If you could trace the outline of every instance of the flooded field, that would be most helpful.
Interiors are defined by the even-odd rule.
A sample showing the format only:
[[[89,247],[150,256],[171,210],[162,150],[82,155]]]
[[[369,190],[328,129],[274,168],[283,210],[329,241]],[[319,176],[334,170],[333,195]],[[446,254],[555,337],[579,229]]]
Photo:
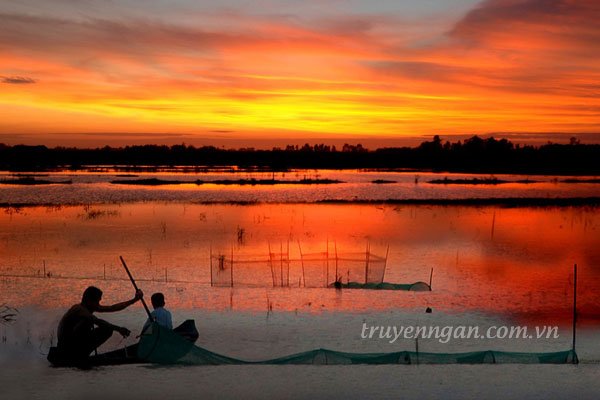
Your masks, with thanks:
[[[324,396],[372,395],[376,398],[388,398],[391,389],[387,377],[401,373],[412,396],[422,391],[413,385],[425,384],[428,397],[441,397],[449,379],[456,394],[473,393],[484,385],[500,393],[504,382],[495,378],[500,371],[511,379],[515,396],[531,392],[530,379],[546,383],[535,388],[537,395],[576,393],[583,399],[594,392],[591,376],[598,374],[600,317],[600,219],[596,206],[530,206],[361,203],[350,201],[357,186],[363,198],[389,198],[388,189],[409,197],[419,193],[436,198],[442,190],[445,196],[532,197],[531,185],[565,189],[570,196],[596,196],[596,184],[547,183],[515,183],[517,189],[475,186],[415,184],[413,174],[393,186],[369,183],[382,175],[368,176],[369,182],[347,183],[344,201],[330,204],[311,201],[341,195],[333,185],[285,186],[217,186],[126,187],[109,183],[113,176],[100,178],[77,175],[69,185],[20,186],[2,185],[0,193],[5,204],[0,210],[0,303],[17,310],[16,322],[0,325],[0,361],[15,368],[0,380],[14,398],[43,398],[46,390],[26,384],[31,377],[75,400],[96,382],[102,382],[101,395],[120,399],[134,380],[149,383],[129,399],[150,397],[157,370],[161,378],[187,383],[173,391],[174,398],[185,398],[201,391],[219,397],[237,397],[247,386],[229,382],[232,376],[258,384],[271,395],[309,397],[313,386]],[[56,325],[67,308],[80,300],[82,291],[91,284],[104,290],[104,305],[132,298],[133,290],[118,257],[123,256],[145,294],[163,291],[175,325],[188,318],[195,319],[200,333],[199,345],[222,354],[255,361],[320,348],[351,352],[386,352],[415,349],[415,340],[366,339],[361,335],[363,326],[421,325],[432,326],[478,326],[482,329],[499,326],[557,327],[557,337],[528,340],[419,340],[420,351],[448,353],[491,349],[508,351],[551,352],[572,348],[573,265],[578,264],[578,353],[582,364],[541,368],[537,366],[430,366],[330,367],[286,366],[155,368],[132,366],[97,369],[86,374],[75,370],[53,370],[45,359],[50,344],[56,344]],[[383,281],[402,284],[431,281],[431,291],[331,289],[337,273],[341,282],[361,280],[362,263],[346,264],[341,254],[351,254],[358,260],[376,256],[386,260]],[[110,350],[134,343],[147,316],[137,304],[119,313],[99,316],[133,331],[127,340],[115,334],[99,351]],[[223,285],[212,273],[216,261],[234,259],[231,285]],[[307,254],[326,254],[319,271],[302,262]],[[289,388],[291,376],[300,376],[308,385]],[[308,274],[317,274],[322,284],[310,285]],[[567,386],[552,385],[567,375],[571,377]],[[360,375],[361,388],[346,380]],[[234,203],[237,198],[252,199],[251,203]],[[567,186],[584,188],[582,192],[566,190]],[[309,201],[285,201],[305,196]],[[331,382],[346,382],[341,390]]]
[[[600,197],[600,183],[593,177],[458,174],[426,172],[403,172],[315,170],[298,170],[286,172],[193,172],[183,173],[176,171],[128,171],[103,169],[99,171],[63,171],[26,175],[4,171],[0,173],[0,204],[52,204],[57,205],[108,202],[154,201],[212,202],[271,202],[275,203],[331,201],[402,200],[425,200],[503,198],[561,198]],[[26,178],[35,181],[57,182],[54,184],[14,184]],[[172,184],[140,184],[140,180],[158,180]],[[298,184],[303,180],[308,182],[315,181],[331,181],[327,184]],[[480,182],[496,182],[484,185]]]
[[[77,299],[83,288],[94,281],[105,288],[107,299],[124,297],[131,290],[118,256],[123,255],[135,275],[146,287],[161,288],[169,293],[171,307],[222,310],[264,311],[267,296],[276,309],[288,311],[369,311],[395,309],[419,309],[430,305],[451,312],[477,311],[523,319],[571,320],[572,265],[579,264],[581,323],[599,320],[600,316],[600,270],[600,218],[594,209],[568,207],[556,208],[520,208],[404,205],[300,204],[211,205],[154,202],[83,206],[4,208],[0,218],[0,283],[5,302],[19,306],[63,307]],[[304,287],[300,261],[291,262],[284,287],[274,287],[270,272],[269,251],[289,253],[290,260],[301,260],[301,253],[330,253],[329,284],[334,281],[333,252],[363,253],[368,245],[373,254],[388,255],[384,281],[394,283],[428,282],[433,268],[432,291],[427,293],[400,293],[396,291],[344,290],[343,294],[326,287]],[[210,253],[220,252],[237,260],[233,288],[211,287]],[[241,278],[247,273],[265,277],[248,284]],[[338,267],[342,283],[348,269],[341,260]],[[243,259],[259,260],[243,264]]]

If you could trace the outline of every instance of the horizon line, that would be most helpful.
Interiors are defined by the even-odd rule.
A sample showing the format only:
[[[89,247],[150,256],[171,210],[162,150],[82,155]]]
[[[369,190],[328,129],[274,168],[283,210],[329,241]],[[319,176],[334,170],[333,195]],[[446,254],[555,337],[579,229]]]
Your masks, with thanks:
[[[483,139],[494,138],[498,140],[506,139],[515,144],[539,146],[550,143],[557,144],[568,144],[573,136],[583,144],[600,144],[600,132],[500,132],[410,135],[398,137],[348,136],[324,137],[283,137],[279,138],[251,137],[244,138],[224,136],[220,137],[196,136],[192,134],[169,132],[150,132],[146,133],[134,132],[92,132],[70,133],[55,133],[51,139],[45,134],[28,133],[18,134],[0,133],[0,143],[10,146],[23,145],[30,146],[65,147],[83,149],[92,149],[106,147],[142,146],[147,145],[168,146],[184,144],[196,147],[211,146],[223,149],[248,148],[252,147],[258,150],[263,150],[290,145],[319,144],[341,146],[345,144],[356,145],[361,144],[364,148],[369,150],[384,147],[414,147],[439,135],[442,142],[451,142],[461,141],[477,136]]]

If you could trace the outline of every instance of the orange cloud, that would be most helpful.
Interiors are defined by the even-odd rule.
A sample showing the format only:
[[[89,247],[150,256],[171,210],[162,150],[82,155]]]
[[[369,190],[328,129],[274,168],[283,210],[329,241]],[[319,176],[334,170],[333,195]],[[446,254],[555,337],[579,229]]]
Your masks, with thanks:
[[[419,30],[393,15],[342,15],[308,21],[288,15],[257,16],[230,12],[189,19],[179,25],[166,18],[59,18],[40,15],[0,14],[0,75],[4,80],[19,77],[37,82],[33,85],[0,85],[0,104],[9,111],[0,123],[0,133],[105,132],[175,132],[192,135],[207,135],[218,130],[235,131],[240,138],[277,136],[300,137],[397,137],[417,135],[500,132],[560,132],[575,133],[598,132],[600,60],[594,55],[600,52],[600,6],[594,1],[487,0],[453,24],[447,20],[446,34],[435,33],[428,37],[424,28]],[[443,30],[438,19],[431,32]]]

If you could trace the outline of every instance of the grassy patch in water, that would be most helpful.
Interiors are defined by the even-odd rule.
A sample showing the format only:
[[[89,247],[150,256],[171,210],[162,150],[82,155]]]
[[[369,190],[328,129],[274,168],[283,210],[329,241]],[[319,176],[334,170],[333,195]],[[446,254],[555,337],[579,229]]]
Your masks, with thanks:
[[[248,179],[226,180],[220,180],[206,181],[202,180],[190,181],[166,180],[153,178],[149,179],[114,180],[110,182],[114,184],[135,185],[150,186],[192,184],[201,185],[205,184],[228,185],[271,185],[290,184],[294,185],[329,184],[343,183],[343,181],[327,179],[305,179],[292,181],[269,179]]]
[[[18,185],[27,186],[41,185],[60,184],[72,184],[72,180],[64,181],[53,181],[37,179],[26,177],[28,178],[10,179],[6,179],[0,180],[0,184]]]

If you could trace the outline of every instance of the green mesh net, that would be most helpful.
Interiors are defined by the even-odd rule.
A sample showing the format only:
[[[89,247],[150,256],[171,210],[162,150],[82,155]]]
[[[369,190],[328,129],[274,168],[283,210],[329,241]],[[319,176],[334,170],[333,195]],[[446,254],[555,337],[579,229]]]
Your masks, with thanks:
[[[211,286],[226,287],[242,286],[253,287],[329,287],[336,282],[342,283],[349,288],[353,288],[364,285],[360,288],[367,289],[410,290],[412,284],[402,285],[389,284],[380,287],[384,282],[387,260],[387,251],[385,256],[378,255],[371,251],[369,246],[364,252],[338,252],[336,247],[335,252],[305,252],[299,251],[299,258],[290,257],[289,243],[285,247],[281,245],[278,249],[273,249],[269,246],[268,255],[260,254],[238,253],[221,249],[211,250],[210,261],[210,268]]]
[[[320,349],[308,351],[273,359],[258,361],[247,361],[224,356],[196,346],[176,333],[154,323],[142,336],[138,349],[138,357],[143,361],[161,364],[212,365],[235,364],[303,364],[326,365],[361,364],[480,364],[494,363],[561,364],[578,362],[577,355],[573,350],[545,353],[505,352],[501,351],[480,351],[464,353],[428,353],[405,351],[389,353],[351,353]]]
[[[341,282],[338,287],[345,289],[362,289],[385,290],[393,290],[416,291],[430,291],[431,289],[428,283],[423,282],[419,282],[404,284],[383,282],[379,283],[367,283],[351,282],[345,283]],[[333,284],[329,286],[336,286]]]

